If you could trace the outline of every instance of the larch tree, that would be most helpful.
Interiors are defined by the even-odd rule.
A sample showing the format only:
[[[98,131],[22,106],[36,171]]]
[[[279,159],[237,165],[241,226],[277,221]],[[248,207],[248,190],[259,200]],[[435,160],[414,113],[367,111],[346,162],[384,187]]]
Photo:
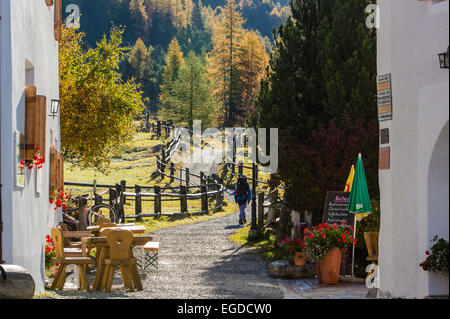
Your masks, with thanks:
[[[238,110],[240,111],[236,119],[239,124],[243,124],[243,123],[250,113],[256,112],[254,100],[258,93],[260,86],[260,82],[263,76],[268,63],[269,58],[262,42],[258,37],[255,32],[251,31],[245,33],[239,49],[237,58],[238,62],[239,70],[241,77],[241,93]]]
[[[210,55],[210,72],[215,84],[215,94],[218,100],[224,106],[224,125],[233,125],[236,119],[237,105],[237,101],[240,94],[240,75],[238,71],[238,61],[237,57],[239,50],[242,37],[244,31],[243,26],[245,21],[238,10],[238,6],[234,0],[227,0],[226,5],[221,10],[219,21],[215,26],[213,32],[213,39],[214,47]]]
[[[172,94],[173,84],[177,78],[180,70],[184,64],[183,53],[178,42],[176,38],[174,37],[169,45],[167,54],[165,60],[165,65],[164,70],[162,76],[163,84],[161,85],[161,89],[160,100],[162,104],[162,113],[167,115],[171,113],[170,109],[171,105],[169,99]]]

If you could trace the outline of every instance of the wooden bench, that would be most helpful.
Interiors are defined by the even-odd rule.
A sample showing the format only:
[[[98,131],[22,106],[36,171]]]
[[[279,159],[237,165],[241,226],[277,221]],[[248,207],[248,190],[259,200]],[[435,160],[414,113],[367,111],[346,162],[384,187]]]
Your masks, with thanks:
[[[159,242],[147,242],[142,248],[142,253],[140,258],[138,258],[137,264],[140,268],[141,270],[145,270],[150,266],[152,266],[158,269],[158,258],[159,246]]]

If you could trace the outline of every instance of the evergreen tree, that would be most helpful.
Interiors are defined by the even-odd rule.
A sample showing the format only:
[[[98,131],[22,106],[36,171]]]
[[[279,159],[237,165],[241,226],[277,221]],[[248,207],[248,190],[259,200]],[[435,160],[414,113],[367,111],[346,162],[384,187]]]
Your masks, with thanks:
[[[172,119],[177,123],[188,124],[191,128],[194,120],[201,120],[204,127],[212,126],[216,123],[217,111],[217,104],[211,93],[211,83],[207,76],[205,65],[205,60],[196,56],[191,50],[188,55],[183,65],[180,70],[177,78],[172,85],[171,94],[167,99],[167,103],[164,106],[161,113],[165,118]]]
[[[285,186],[285,196],[291,208],[299,210],[307,209],[320,214],[322,207],[319,198],[328,191],[329,185],[340,185],[347,171],[360,151],[364,154],[365,166],[373,168],[366,171],[369,188],[374,198],[377,198],[378,182],[377,177],[378,157],[378,127],[376,111],[376,31],[365,28],[365,19],[364,8],[369,4],[370,0],[291,0],[292,15],[274,36],[275,40],[266,79],[261,82],[261,88],[256,103],[258,110],[257,122],[260,127],[278,127],[280,144],[279,161],[279,168],[274,181],[282,181]],[[295,155],[300,150],[299,156]]]

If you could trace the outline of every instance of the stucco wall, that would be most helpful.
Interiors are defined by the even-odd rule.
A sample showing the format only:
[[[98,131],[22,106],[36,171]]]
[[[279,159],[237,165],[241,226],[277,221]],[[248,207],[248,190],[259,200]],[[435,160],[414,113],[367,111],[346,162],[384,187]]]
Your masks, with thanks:
[[[47,113],[49,113],[51,99],[59,99],[58,72],[58,43],[54,40],[53,25],[53,7],[46,7],[45,1],[23,0],[6,1],[2,0],[2,19],[8,14],[3,9],[7,8],[10,14],[10,20],[2,23],[2,36],[10,28],[11,42],[4,47],[2,39],[2,51],[1,60],[2,110],[1,116],[2,126],[2,182],[5,186],[3,193],[3,210],[5,231],[3,236],[4,250],[4,256],[6,263],[21,265],[31,273],[36,283],[36,293],[43,290],[44,253],[43,246],[45,241],[44,237],[55,224],[58,217],[49,205],[49,154],[48,147],[56,142],[50,140],[50,129],[58,142],[55,146],[59,149],[59,118],[47,117],[46,146],[46,163],[40,171],[42,193],[36,193],[36,167],[31,171],[27,169],[25,188],[16,188],[14,176],[14,142],[13,132],[17,130],[23,133],[24,129],[24,113],[25,105],[24,90],[26,83],[25,70],[26,60],[34,66],[34,84],[37,88],[37,94],[47,96]],[[4,27],[7,22],[9,27]]]
[[[438,222],[447,226],[439,230],[439,235],[448,238],[448,194],[446,210],[442,204],[444,212],[437,220],[430,219],[428,209],[429,189],[428,184],[429,170],[432,153],[438,137],[448,120],[449,88],[449,71],[440,69],[437,53],[447,50],[449,35],[449,23],[448,2],[399,0],[379,0],[380,12],[380,28],[378,32],[378,75],[392,73],[393,109],[393,121],[380,121],[380,128],[390,128],[391,169],[380,171],[381,219],[379,258],[381,292],[396,297],[419,298],[438,293],[446,293],[441,289],[436,289],[436,284],[429,280],[430,275],[419,267],[419,263],[425,258],[424,251],[430,247],[430,241],[434,236],[437,228],[430,224]],[[448,294],[448,277],[446,294]]]

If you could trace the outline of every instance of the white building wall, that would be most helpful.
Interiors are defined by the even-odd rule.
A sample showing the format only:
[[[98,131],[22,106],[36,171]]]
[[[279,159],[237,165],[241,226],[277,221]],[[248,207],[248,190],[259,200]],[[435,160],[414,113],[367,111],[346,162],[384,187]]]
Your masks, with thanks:
[[[389,0],[379,0],[380,14],[380,28],[378,34],[378,75],[392,73],[393,121],[380,121],[380,128],[390,128],[391,163],[390,170],[380,170],[381,217],[380,241],[379,245],[380,289],[382,293],[395,297],[418,298],[438,294],[448,294],[448,278],[437,278],[420,268],[419,263],[425,259],[424,251],[431,247],[430,241],[436,234],[448,239],[448,193],[431,209],[438,211],[438,216],[432,217],[429,205],[430,200],[429,175],[430,162],[435,145],[445,126],[448,134],[449,78],[449,71],[439,67],[438,53],[445,51],[449,43],[449,1]],[[442,169],[441,189],[448,189],[448,170]]]
[[[27,0],[1,0],[1,53],[0,57],[1,73],[1,142],[3,197],[3,218],[4,222],[3,245],[3,252],[6,263],[21,265],[30,272],[36,282],[36,292],[43,291],[44,267],[44,251],[45,235],[50,233],[50,228],[55,225],[59,218],[54,210],[50,210],[49,197],[49,147],[53,144],[59,150],[59,118],[47,117],[46,144],[46,153],[45,164],[39,172],[41,176],[41,193],[36,192],[36,167],[31,171],[26,168],[26,180],[24,189],[15,187],[14,166],[14,130],[24,133],[25,99],[24,92],[25,86],[33,83],[37,88],[37,94],[47,96],[47,115],[49,112],[51,99],[59,99],[58,58],[58,44],[54,37],[54,7],[47,7],[45,1]],[[34,76],[26,76],[26,62],[34,66]],[[52,130],[54,139],[50,141],[50,130]]]

